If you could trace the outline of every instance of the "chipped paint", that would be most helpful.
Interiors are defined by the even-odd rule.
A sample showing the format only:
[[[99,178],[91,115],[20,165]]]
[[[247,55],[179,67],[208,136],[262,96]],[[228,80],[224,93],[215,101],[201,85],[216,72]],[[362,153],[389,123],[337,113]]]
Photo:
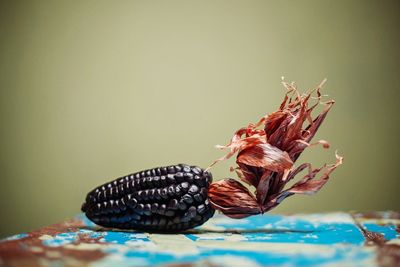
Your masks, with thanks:
[[[396,230],[396,226],[393,224],[380,225],[372,223],[363,223],[362,226],[365,229],[369,231],[376,232],[382,234],[384,238],[388,241],[394,239],[396,239],[399,235]]]
[[[0,240],[0,242],[9,241],[18,240],[24,238],[28,236],[28,234],[22,233],[21,234],[17,234],[9,237],[2,240]]]
[[[317,214],[273,215],[254,216],[239,220],[230,219],[222,216],[216,216],[201,227],[182,234],[153,234],[102,228],[95,225],[80,214],[75,220],[70,220],[60,224],[52,225],[31,233],[16,235],[0,241],[0,263],[7,265],[27,265],[66,266],[76,265],[105,266],[152,266],[157,265],[194,266],[263,266],[267,265],[282,266],[335,266],[339,265],[364,266],[378,266],[378,263],[395,263],[399,256],[399,216],[393,213],[381,213],[356,214],[337,213]],[[383,243],[368,243],[364,236],[366,232],[382,236]]]

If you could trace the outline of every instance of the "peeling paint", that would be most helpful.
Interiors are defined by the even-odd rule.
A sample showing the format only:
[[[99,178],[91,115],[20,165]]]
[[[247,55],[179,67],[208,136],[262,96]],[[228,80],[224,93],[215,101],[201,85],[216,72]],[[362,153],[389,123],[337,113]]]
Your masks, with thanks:
[[[123,231],[98,227],[80,215],[76,219],[49,226],[30,233],[16,235],[0,241],[0,265],[61,266],[152,266],[157,265],[180,266],[263,266],[267,265],[282,266],[334,266],[341,265],[362,266],[384,266],[399,260],[399,217],[396,213],[364,213],[348,214],[344,213],[277,215],[255,216],[239,220],[230,219],[222,216],[216,216],[201,227],[181,234],[153,234],[130,231]],[[376,236],[381,236],[381,241],[367,242],[369,237],[364,233],[371,233]]]

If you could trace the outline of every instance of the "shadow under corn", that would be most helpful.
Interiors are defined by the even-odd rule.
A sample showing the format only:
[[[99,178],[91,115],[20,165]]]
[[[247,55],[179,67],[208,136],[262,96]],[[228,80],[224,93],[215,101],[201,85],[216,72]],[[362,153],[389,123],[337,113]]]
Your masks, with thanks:
[[[254,233],[275,234],[302,233],[314,233],[318,231],[314,230],[308,230],[286,229],[266,229],[262,228],[248,229],[236,229],[232,228],[220,230],[214,229],[192,229],[184,231],[175,232],[171,231],[170,232],[166,231],[158,231],[146,232],[138,230],[120,229],[110,228],[106,228],[98,226],[83,226],[79,229],[94,231],[95,232],[109,232],[132,233],[143,233],[166,234],[191,234],[198,235],[214,233],[221,234],[250,234]]]

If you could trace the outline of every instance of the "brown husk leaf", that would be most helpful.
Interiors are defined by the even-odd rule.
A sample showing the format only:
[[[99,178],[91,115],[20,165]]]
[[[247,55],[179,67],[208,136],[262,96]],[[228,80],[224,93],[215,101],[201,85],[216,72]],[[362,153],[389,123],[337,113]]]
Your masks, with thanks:
[[[265,212],[277,206],[284,199],[294,194],[312,194],[320,190],[327,182],[331,173],[343,162],[343,158],[336,153],[336,162],[330,165],[326,164],[319,168],[313,168],[310,163],[303,163],[296,167],[294,163],[305,149],[320,144],[324,149],[329,149],[329,143],[322,139],[314,143],[310,143],[334,103],[333,99],[322,103],[320,90],[325,80],[315,89],[305,94],[300,95],[294,83],[282,82],[287,91],[283,101],[277,111],[262,118],[255,124],[251,124],[236,131],[230,142],[224,146],[217,146],[217,148],[230,150],[226,155],[213,162],[209,168],[220,161],[228,159],[236,154],[237,167],[230,169],[236,171],[239,179],[255,188],[255,196],[242,184],[238,181],[233,179],[226,179],[210,184],[209,195],[212,205],[227,216],[234,218],[241,218]],[[285,190],[285,185],[297,175],[307,169],[308,173],[292,186]],[[320,104],[324,105],[324,109],[312,119],[312,111]],[[315,100],[314,104],[310,106],[311,100]],[[320,178],[316,179],[319,173]]]

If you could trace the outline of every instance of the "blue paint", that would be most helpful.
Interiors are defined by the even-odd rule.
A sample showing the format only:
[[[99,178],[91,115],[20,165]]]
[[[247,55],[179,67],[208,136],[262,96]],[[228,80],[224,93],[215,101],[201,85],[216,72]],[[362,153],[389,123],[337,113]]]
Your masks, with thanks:
[[[394,224],[380,225],[372,223],[363,223],[362,225],[366,230],[383,234],[386,240],[390,240],[395,239],[397,238],[398,234],[396,230],[396,226]]]
[[[132,242],[138,241],[141,242],[151,242],[149,238],[145,234],[141,233],[134,233],[115,231],[106,231],[108,232],[104,232],[103,238],[105,242],[117,244],[124,244],[129,241]]]
[[[313,230],[306,232],[298,231],[304,227],[300,227],[303,222],[296,222],[296,225],[288,231],[265,233],[245,233],[241,234],[249,241],[266,242],[300,243],[315,244],[328,244],[345,243],[357,245],[362,245],[364,241],[364,238],[362,234],[356,226],[351,224],[320,224]]]
[[[228,229],[232,229],[241,231],[241,235],[248,241],[253,242],[269,242],[296,243],[319,244],[331,244],[344,243],[363,246],[365,239],[362,233],[354,223],[344,222],[340,223],[336,222],[333,223],[309,221],[303,218],[288,217],[277,215],[259,215],[237,220],[237,224],[233,225],[228,223],[216,223],[217,226]],[[197,235],[188,235],[189,239],[196,241],[201,238],[201,234]],[[225,240],[226,234],[221,233],[221,240]],[[258,232],[254,230],[259,230]]]
[[[103,237],[104,242],[114,243],[119,244],[125,244],[125,242],[130,241],[132,242],[137,241],[142,241],[142,242],[146,241],[150,241],[147,236],[146,236],[142,233],[135,233],[119,231],[114,231],[100,232],[90,231],[92,232],[91,236],[96,238],[95,233],[98,233],[98,237],[99,236]],[[82,213],[77,216],[77,219],[82,220],[83,224],[89,227],[97,227],[97,225],[88,219],[84,213]]]
[[[211,238],[207,238],[205,239],[201,238],[201,233],[200,235],[192,234],[185,234],[185,236],[189,239],[193,241],[196,241],[200,239],[205,240],[225,240],[226,238],[226,234],[221,234],[221,236]]]
[[[104,232],[99,232],[83,229],[79,229],[78,231],[74,232],[70,232],[60,233],[48,239],[46,239],[42,241],[43,245],[53,247],[57,247],[73,243],[79,238],[79,235],[83,234],[87,235],[91,238],[96,238],[103,237]]]
[[[157,265],[162,263],[165,264],[171,262],[176,262],[177,258],[173,255],[168,253],[158,252],[138,251],[131,250],[131,251],[126,252],[123,257],[129,258],[126,260],[132,260],[132,258],[136,258],[149,263],[149,265],[154,264],[152,265]]]
[[[343,261],[352,262],[352,266],[363,266],[362,260],[371,260],[375,257],[370,251],[366,251],[362,249],[350,249],[346,247],[336,247],[334,253],[320,254],[303,254],[299,253],[295,254],[288,254],[272,253],[267,251],[263,252],[248,251],[228,249],[204,249],[200,250],[199,254],[180,256],[176,257],[171,254],[163,252],[157,252],[137,251],[131,250],[125,253],[126,261],[140,260],[140,262],[147,262],[147,266],[172,263],[197,262],[207,259],[209,261],[217,260],[221,257],[238,257],[247,259],[261,265],[267,265],[280,266],[278,265],[313,266],[328,263],[333,264],[343,262]]]
[[[226,229],[245,230],[263,229],[268,228],[268,224],[275,225],[285,219],[285,217],[284,216],[268,214],[269,215],[257,215],[249,217],[244,219],[234,220],[234,224],[230,223],[217,223],[214,225],[222,227]]]
[[[58,234],[53,237],[42,241],[43,245],[53,247],[57,247],[72,243],[76,240],[78,236],[77,232],[69,232],[65,233],[62,233]]]
[[[16,240],[18,240],[24,238],[28,236],[29,235],[25,233],[22,233],[18,234],[5,238],[1,240],[0,241],[1,242]]]
[[[198,235],[190,234],[186,234],[185,236],[191,240],[193,241],[197,241],[199,238],[199,236]]]

